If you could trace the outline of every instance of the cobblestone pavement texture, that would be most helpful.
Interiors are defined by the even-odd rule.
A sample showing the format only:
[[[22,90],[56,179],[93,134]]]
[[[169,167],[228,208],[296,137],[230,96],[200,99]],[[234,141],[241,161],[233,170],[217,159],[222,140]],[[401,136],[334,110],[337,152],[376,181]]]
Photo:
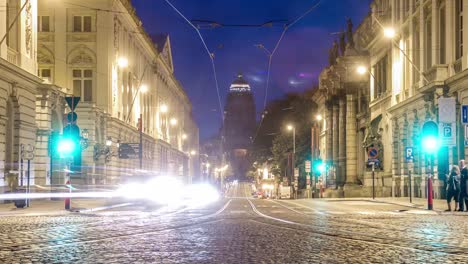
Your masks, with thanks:
[[[468,213],[442,213],[366,201],[342,201],[292,200],[282,201],[240,198],[249,194],[249,185],[239,184],[228,193],[229,197],[204,208],[171,211],[157,210],[144,210],[132,207],[84,214],[73,213],[61,215],[15,216],[0,216],[0,263],[468,263]]]

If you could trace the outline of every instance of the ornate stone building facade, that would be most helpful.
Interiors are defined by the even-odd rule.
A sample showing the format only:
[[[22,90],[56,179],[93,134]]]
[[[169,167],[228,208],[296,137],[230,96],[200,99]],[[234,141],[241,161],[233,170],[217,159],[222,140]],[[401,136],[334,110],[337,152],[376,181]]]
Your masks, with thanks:
[[[26,166],[22,166],[22,154],[25,149],[32,150],[35,144],[36,130],[36,118],[35,111],[36,91],[41,85],[42,80],[36,76],[36,35],[37,1],[0,0],[1,11],[0,20],[0,192],[5,186],[17,184],[20,180],[21,176],[26,174]],[[9,31],[7,25],[11,25]],[[34,177],[34,171],[30,174]],[[34,165],[30,168],[34,170]]]
[[[331,49],[330,65],[320,74],[320,93],[316,93],[315,97],[325,118],[321,126],[320,154],[331,167],[326,178],[330,196],[370,196],[372,183],[370,168],[366,165],[370,148],[377,148],[379,162],[375,174],[376,196],[408,196],[411,176],[412,194],[417,197],[426,197],[427,169],[427,158],[421,150],[421,131],[423,123],[430,120],[438,122],[440,98],[454,98],[456,103],[456,144],[442,145],[435,158],[434,193],[436,198],[444,198],[445,177],[450,165],[465,157],[466,151],[464,144],[464,127],[461,123],[460,106],[468,102],[467,76],[468,52],[462,43],[468,43],[468,35],[463,33],[463,29],[468,27],[468,20],[462,18],[468,16],[468,9],[463,7],[465,0],[374,0],[371,5],[371,12],[353,32],[348,41],[344,54],[338,54],[336,48]],[[405,150],[409,147],[413,149],[413,162],[407,162]],[[395,30],[394,38],[387,38],[383,32],[390,27]]]
[[[174,75],[170,39],[168,35],[152,38],[147,35],[130,2],[126,0],[114,1],[101,0],[97,1],[71,1],[63,2],[39,1],[37,18],[38,44],[37,50],[38,74],[45,83],[39,93],[36,108],[39,114],[37,142],[43,166],[37,169],[38,179],[44,176],[44,183],[48,182],[52,171],[52,183],[61,184],[64,180],[59,171],[63,166],[59,160],[52,162],[47,150],[52,133],[62,133],[64,114],[69,111],[62,97],[72,95],[82,97],[76,109],[78,116],[77,123],[88,138],[88,147],[82,152],[82,169],[80,178],[86,184],[107,184],[117,183],[125,176],[137,175],[140,167],[155,174],[167,174],[184,177],[187,182],[198,169],[197,156],[188,154],[192,150],[198,154],[198,129],[192,117],[192,106],[186,94]],[[138,143],[140,139],[139,126],[141,121],[142,131],[143,161],[141,167],[138,159],[118,159],[118,145],[124,143]]]

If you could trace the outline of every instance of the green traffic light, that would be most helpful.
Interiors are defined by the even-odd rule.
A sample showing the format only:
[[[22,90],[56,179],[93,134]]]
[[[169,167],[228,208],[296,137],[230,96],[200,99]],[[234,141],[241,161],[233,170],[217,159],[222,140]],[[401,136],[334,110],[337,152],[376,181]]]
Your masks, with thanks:
[[[57,145],[57,149],[58,153],[62,156],[70,156],[74,153],[77,148],[76,143],[73,139],[69,138],[64,138],[60,139]]]
[[[438,134],[438,125],[436,122],[432,121],[426,121],[423,126],[422,130],[421,147],[422,151],[428,154],[434,154],[438,151],[439,147]]]
[[[325,164],[321,163],[322,164],[318,164],[316,168],[318,172],[323,173],[325,170]]]
[[[421,141],[423,151],[427,153],[432,154],[436,153],[438,149],[438,141],[436,136],[432,135],[425,135],[427,136],[423,136],[422,143]]]

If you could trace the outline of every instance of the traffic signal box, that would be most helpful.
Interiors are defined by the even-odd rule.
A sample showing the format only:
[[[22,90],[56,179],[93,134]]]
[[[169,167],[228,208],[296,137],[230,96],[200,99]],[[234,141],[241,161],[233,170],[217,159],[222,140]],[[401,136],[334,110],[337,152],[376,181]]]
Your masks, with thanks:
[[[315,175],[320,176],[326,170],[326,166],[321,159],[315,159],[314,162],[313,167]]]
[[[439,148],[438,130],[438,126],[436,122],[432,121],[428,121],[424,123],[422,131],[421,146],[422,151],[428,154],[436,154]]]

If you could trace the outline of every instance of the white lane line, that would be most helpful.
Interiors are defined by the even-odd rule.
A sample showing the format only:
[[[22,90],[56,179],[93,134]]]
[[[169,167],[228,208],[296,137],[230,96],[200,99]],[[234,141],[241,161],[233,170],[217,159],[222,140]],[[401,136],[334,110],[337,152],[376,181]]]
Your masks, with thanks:
[[[277,218],[264,214],[257,210],[253,203],[249,200],[247,200],[250,204],[253,211],[259,215],[265,218],[271,219],[277,221],[289,224],[297,225],[295,224],[301,225],[303,225],[295,222],[294,222],[278,218]]]
[[[315,213],[320,214],[325,214],[325,212],[318,210],[317,209],[306,206],[299,203],[294,202],[290,201],[283,201],[283,202],[295,205],[300,207],[305,208],[309,210],[311,210]]]
[[[306,213],[298,211],[294,209],[284,205],[276,201],[272,200],[269,201],[277,204],[280,205],[280,206],[292,211],[302,215],[306,215]]]

